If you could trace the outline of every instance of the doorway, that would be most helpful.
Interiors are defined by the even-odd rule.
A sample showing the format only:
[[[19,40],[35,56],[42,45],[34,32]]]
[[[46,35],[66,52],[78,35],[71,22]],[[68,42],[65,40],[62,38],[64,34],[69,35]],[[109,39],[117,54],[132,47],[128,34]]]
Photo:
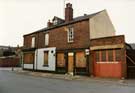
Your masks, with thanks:
[[[74,63],[74,54],[75,53],[71,52],[69,53],[68,54],[68,73],[73,75]]]

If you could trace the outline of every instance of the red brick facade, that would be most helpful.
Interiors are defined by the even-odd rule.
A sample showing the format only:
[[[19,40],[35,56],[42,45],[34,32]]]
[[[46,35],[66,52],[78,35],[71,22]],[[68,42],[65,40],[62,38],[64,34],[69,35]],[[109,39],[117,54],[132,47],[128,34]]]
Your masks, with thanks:
[[[38,32],[34,34],[24,36],[24,47],[26,48],[30,48],[31,46],[31,40],[32,36],[35,36],[36,38],[36,48],[54,47],[55,47],[59,50],[67,49],[80,48],[89,48],[89,38],[90,40],[89,31],[89,21],[87,20],[85,21],[84,21],[76,23],[70,25],[64,26],[57,28],[49,30],[46,32],[47,31],[42,32]],[[74,30],[74,42],[72,43],[68,43],[67,36],[67,31],[64,29],[67,28],[69,26],[73,26]],[[49,35],[49,45],[47,46],[45,46],[45,33],[48,33]]]

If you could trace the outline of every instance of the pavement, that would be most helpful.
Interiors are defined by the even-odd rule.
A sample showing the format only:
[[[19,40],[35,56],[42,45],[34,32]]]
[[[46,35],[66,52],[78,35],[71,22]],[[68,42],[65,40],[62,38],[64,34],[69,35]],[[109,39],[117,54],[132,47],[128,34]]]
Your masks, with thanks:
[[[20,67],[0,67],[0,70],[10,71],[14,70],[15,71],[22,71],[22,68]]]

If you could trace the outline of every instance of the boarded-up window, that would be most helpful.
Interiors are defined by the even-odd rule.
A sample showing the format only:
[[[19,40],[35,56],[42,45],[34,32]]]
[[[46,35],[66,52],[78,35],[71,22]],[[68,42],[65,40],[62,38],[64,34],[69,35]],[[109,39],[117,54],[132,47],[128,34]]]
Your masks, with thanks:
[[[116,60],[117,61],[121,61],[121,51],[119,50],[115,50],[115,52],[116,58],[115,56]]]
[[[99,55],[99,51],[97,51],[96,50],[95,55],[96,62],[99,62],[100,60]]]
[[[101,53],[101,61],[106,61],[106,50],[102,50]]]
[[[76,55],[76,67],[86,67],[86,60],[85,53],[83,52],[77,52]]]
[[[24,64],[33,64],[34,62],[34,53],[24,53]]]
[[[44,51],[44,65],[48,66],[48,51]]]
[[[108,61],[113,61],[113,50],[108,50]]]
[[[64,53],[57,53],[57,66],[60,67],[65,67],[65,62]]]

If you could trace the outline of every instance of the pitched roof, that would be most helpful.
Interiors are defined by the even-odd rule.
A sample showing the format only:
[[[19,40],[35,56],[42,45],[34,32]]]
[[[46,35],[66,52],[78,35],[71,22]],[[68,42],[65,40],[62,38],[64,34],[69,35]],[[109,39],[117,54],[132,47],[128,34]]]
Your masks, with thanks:
[[[10,46],[6,46],[0,45],[0,49],[8,49]],[[11,47],[11,48],[12,48],[13,47]]]
[[[31,33],[23,35],[25,36],[29,35],[40,32],[45,31],[59,27],[71,24],[82,21],[87,20],[90,18],[91,18],[96,15],[102,12],[102,11],[106,11],[104,10],[91,14],[87,15],[86,14],[83,16],[75,17],[72,21],[68,22],[66,22],[56,25],[50,27],[46,27]]]
[[[131,49],[135,49],[135,43],[130,43],[130,46],[133,48]]]
[[[126,43],[126,47],[127,49],[131,49],[135,50],[135,43]]]
[[[56,17],[58,19],[63,21],[65,20],[56,16],[53,16],[55,17],[52,19],[53,22]]]

